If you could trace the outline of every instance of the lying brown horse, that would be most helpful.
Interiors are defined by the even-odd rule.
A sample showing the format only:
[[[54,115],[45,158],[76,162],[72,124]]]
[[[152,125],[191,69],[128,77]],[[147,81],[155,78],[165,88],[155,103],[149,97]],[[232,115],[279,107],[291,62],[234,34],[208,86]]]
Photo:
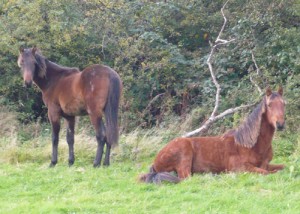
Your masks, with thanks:
[[[285,121],[284,119],[285,103],[282,96],[283,92],[281,86],[277,92],[272,92],[268,87],[266,95],[244,122],[237,129],[229,131],[222,136],[208,137],[178,138],[171,141],[159,152],[151,168],[150,173],[141,175],[140,180],[145,182],[149,182],[159,183],[163,180],[177,182],[188,177],[193,173],[202,173],[207,172],[218,173],[231,171],[236,172],[242,171],[247,172],[253,172],[263,174],[274,173],[284,168],[284,165],[269,164],[273,157],[272,144],[272,139],[276,128],[281,131],[284,127]],[[178,177],[168,173],[173,171],[177,172]]]
[[[76,68],[63,67],[52,62],[41,55],[40,51],[35,48],[24,49],[20,47],[20,53],[18,59],[18,64],[21,69],[25,85],[29,87],[33,82],[41,89],[43,100],[48,109],[48,116],[52,126],[52,157],[50,166],[55,166],[57,162],[57,154],[61,116],[67,121],[67,142],[69,146],[69,165],[73,165],[74,161],[74,136],[75,116],[88,114],[96,132],[96,137],[98,145],[96,156],[94,162],[94,167],[100,166],[105,143],[106,147],[104,165],[109,165],[109,159],[111,146],[117,144],[119,135],[118,130],[118,113],[119,101],[122,88],[122,84],[119,75],[109,67],[101,65],[92,65],[86,68],[81,72]],[[102,120],[104,114],[106,121],[106,128]]]

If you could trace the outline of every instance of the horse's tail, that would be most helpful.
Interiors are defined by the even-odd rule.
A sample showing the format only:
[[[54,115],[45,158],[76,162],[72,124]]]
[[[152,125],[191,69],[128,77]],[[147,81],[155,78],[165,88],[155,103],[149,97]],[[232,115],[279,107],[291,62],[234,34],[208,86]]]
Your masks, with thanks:
[[[119,135],[118,122],[118,115],[119,105],[122,87],[121,79],[117,73],[113,72],[110,76],[110,80],[108,96],[106,105],[104,110],[106,123],[106,134],[107,142],[108,144],[113,146],[118,144]]]
[[[140,175],[139,180],[139,181],[147,183],[152,183],[159,184],[163,181],[165,181],[173,183],[179,183],[180,181],[181,180],[177,177],[168,172],[155,172],[155,171],[152,166],[149,173]]]

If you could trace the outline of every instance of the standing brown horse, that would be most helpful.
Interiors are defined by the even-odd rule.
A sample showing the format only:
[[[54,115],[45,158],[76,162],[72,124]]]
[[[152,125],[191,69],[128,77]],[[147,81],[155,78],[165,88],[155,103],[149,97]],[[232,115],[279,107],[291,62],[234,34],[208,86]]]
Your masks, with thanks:
[[[118,113],[119,101],[122,88],[121,80],[118,74],[109,67],[101,65],[92,65],[86,68],[81,72],[76,68],[71,68],[63,67],[52,62],[41,55],[40,51],[35,48],[24,49],[20,47],[20,53],[18,59],[18,64],[21,69],[25,85],[28,87],[32,85],[32,81],[39,87],[42,92],[43,100],[48,109],[48,116],[52,126],[52,157],[50,167],[56,166],[57,160],[57,154],[61,117],[65,118],[67,125],[67,142],[69,146],[69,165],[73,165],[74,161],[74,136],[75,116],[88,114],[96,132],[96,137],[98,145],[96,156],[94,162],[94,167],[100,166],[105,143],[106,147],[104,165],[109,165],[109,161],[111,146],[118,144]],[[106,128],[102,120],[104,114],[106,121]]]
[[[282,96],[283,92],[281,86],[277,92],[273,92],[268,88],[265,96],[262,100],[244,122],[237,129],[229,131],[222,136],[208,137],[178,138],[171,141],[159,152],[151,168],[150,173],[139,176],[141,181],[159,183],[164,180],[176,183],[188,177],[193,173],[200,173],[209,172],[216,173],[232,171],[246,171],[264,174],[274,173],[284,168],[284,165],[269,164],[273,157],[272,144],[272,139],[276,128],[281,131],[284,127],[285,121],[284,119],[285,103]],[[168,172],[175,171],[179,177],[176,177]]]

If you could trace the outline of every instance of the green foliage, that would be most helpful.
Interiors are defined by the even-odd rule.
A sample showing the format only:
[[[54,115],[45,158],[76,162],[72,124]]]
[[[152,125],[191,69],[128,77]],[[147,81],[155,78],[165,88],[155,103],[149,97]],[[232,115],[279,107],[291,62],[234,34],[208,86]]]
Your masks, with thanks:
[[[50,60],[63,65],[82,68],[95,63],[103,63],[111,66],[120,73],[124,84],[124,96],[122,104],[122,126],[124,131],[130,131],[138,126],[147,127],[158,125],[172,114],[183,116],[196,108],[207,109],[207,116],[214,106],[215,90],[206,65],[206,60],[210,50],[209,41],[215,41],[223,22],[220,9],[225,1],[186,1],[182,0],[170,1],[69,1],[48,0],[28,1],[14,0],[0,2],[0,47],[0,93],[6,105],[10,105],[19,112],[18,118],[25,123],[46,117],[46,109],[42,105],[41,95],[34,89],[25,91],[22,87],[22,79],[17,71],[16,59],[20,45],[27,46],[37,45]],[[283,84],[290,103],[295,102],[298,85],[297,78],[299,74],[299,19],[299,0],[285,1],[267,1],[263,0],[247,1],[229,1],[225,11],[228,23],[221,38],[228,39],[235,38],[235,42],[216,51],[213,61],[214,69],[222,88],[221,95],[220,111],[230,107],[252,102],[258,99],[258,92],[248,79],[251,74],[261,88]],[[293,115],[297,115],[297,107],[288,107],[287,118],[291,118],[290,129],[296,130],[298,118],[293,119]],[[258,76],[255,72],[255,67],[251,55],[253,51],[261,72]]]

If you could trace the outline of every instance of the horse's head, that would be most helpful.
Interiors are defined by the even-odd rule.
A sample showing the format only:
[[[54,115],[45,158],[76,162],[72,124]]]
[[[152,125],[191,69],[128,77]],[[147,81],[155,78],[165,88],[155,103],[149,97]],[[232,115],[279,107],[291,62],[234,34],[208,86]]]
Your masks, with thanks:
[[[20,48],[19,50],[18,65],[21,69],[25,85],[27,87],[31,86],[34,78],[36,74],[37,75],[42,78],[45,77],[46,73],[46,62],[44,57],[40,54],[39,50],[35,47],[33,48],[27,48],[29,49]]]
[[[268,120],[270,124],[271,125],[278,130],[283,130],[285,125],[285,102],[282,96],[283,94],[283,90],[280,86],[277,92],[271,92],[273,91],[269,88],[267,89],[266,94],[266,115]]]

